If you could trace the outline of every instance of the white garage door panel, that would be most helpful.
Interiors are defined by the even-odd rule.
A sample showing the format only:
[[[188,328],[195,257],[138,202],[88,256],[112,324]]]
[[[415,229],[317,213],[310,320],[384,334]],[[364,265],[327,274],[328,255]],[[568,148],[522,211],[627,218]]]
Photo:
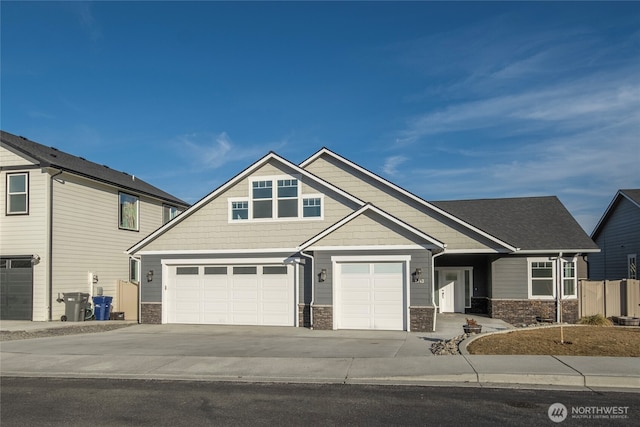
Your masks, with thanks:
[[[341,265],[339,300],[340,309],[339,328],[346,329],[372,329],[403,330],[405,326],[404,317],[404,284],[403,263],[346,263]]]
[[[167,322],[172,323],[262,325],[294,326],[295,300],[293,266],[272,266],[265,268],[263,273],[263,266],[242,267],[227,266],[203,267],[172,267],[168,278],[167,303]],[[184,274],[196,270],[197,274]]]

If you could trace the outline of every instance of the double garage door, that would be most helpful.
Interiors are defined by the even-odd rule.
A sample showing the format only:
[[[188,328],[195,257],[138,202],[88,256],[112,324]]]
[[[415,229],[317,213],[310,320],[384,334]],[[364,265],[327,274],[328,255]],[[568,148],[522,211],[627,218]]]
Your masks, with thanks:
[[[32,320],[33,295],[33,266],[30,258],[0,258],[0,319],[5,320]]]
[[[165,313],[167,323],[207,324],[292,326],[294,326],[295,298],[294,268],[290,265],[203,265],[199,266],[169,266],[166,291],[167,295]]]

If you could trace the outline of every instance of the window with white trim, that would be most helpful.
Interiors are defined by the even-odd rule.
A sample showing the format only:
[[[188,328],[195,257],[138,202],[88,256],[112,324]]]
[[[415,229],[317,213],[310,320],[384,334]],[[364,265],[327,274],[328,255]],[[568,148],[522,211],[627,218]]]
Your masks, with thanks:
[[[628,272],[627,278],[630,279],[636,279],[638,278],[637,271],[637,254],[630,254],[627,256]]]
[[[541,259],[529,259],[529,298],[538,299],[551,299],[555,297],[555,273],[554,262],[546,258]]]
[[[278,218],[298,218],[298,179],[281,179],[277,181],[277,191],[278,195],[277,210],[277,214]]]
[[[133,283],[139,283],[139,270],[140,262],[139,260],[134,258],[130,258],[129,269],[129,281]]]
[[[6,193],[6,214],[9,215],[29,214],[29,193],[29,174],[25,172],[26,173],[17,173],[7,174]]]
[[[231,207],[230,206],[231,212],[231,220],[247,220],[249,217],[249,200],[240,200],[234,201],[230,201]]]
[[[575,260],[562,260],[562,298],[577,298],[577,285],[576,264]]]
[[[252,207],[254,219],[271,218],[273,217],[273,182],[270,180],[264,180],[260,181],[252,181],[252,196],[253,202]]]
[[[302,194],[302,187],[299,177],[293,176],[262,176],[249,179],[249,198],[239,197],[227,199],[228,203],[228,213],[229,222],[255,221],[265,221],[270,220],[275,221],[298,220],[306,219],[311,220],[323,220],[324,195],[320,194]]]
[[[139,231],[139,197],[124,193],[119,193],[119,228],[124,230]]]
[[[163,224],[165,224],[173,219],[177,216],[183,211],[174,206],[168,205],[164,204],[166,205],[163,205]]]
[[[303,199],[303,217],[307,218],[320,217],[322,216],[322,199],[319,197],[308,197]]]

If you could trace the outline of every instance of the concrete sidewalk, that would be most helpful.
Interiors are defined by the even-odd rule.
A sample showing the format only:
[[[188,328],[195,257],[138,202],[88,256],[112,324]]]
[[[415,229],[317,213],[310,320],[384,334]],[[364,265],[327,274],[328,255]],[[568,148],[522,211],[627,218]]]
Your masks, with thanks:
[[[320,331],[296,328],[187,325],[134,325],[129,327],[106,332],[1,342],[0,347],[0,375],[6,376],[85,378],[115,378],[177,380],[328,383],[363,384],[389,384],[529,387],[533,388],[608,389],[612,388],[628,391],[640,391],[640,358],[525,356],[433,356],[429,349],[437,334],[387,331]]]

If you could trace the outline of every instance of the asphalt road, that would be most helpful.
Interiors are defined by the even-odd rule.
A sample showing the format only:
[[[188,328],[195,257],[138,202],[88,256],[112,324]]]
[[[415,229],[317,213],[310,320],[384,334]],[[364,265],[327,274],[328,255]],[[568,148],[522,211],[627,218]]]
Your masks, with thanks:
[[[246,383],[214,382],[13,378],[2,377],[0,384],[0,423],[3,427],[18,426],[114,426],[285,425],[418,425],[485,426],[508,425],[512,426],[551,425],[622,426],[637,425],[640,414],[640,393],[606,393],[567,391],[430,387]],[[572,407],[628,407],[625,418],[572,419]],[[565,421],[556,424],[548,418],[549,405],[557,402],[564,403],[569,415]]]

